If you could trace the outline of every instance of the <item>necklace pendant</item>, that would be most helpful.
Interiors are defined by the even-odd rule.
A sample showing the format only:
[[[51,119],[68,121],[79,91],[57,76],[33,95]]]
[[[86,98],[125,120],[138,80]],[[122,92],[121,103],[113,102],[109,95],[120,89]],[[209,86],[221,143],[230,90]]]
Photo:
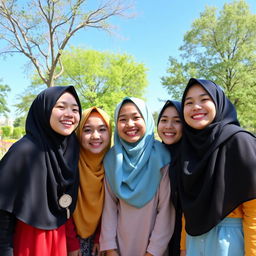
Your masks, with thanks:
[[[61,208],[65,208],[66,209],[67,219],[71,218],[70,217],[70,213],[69,206],[71,205],[72,201],[72,197],[68,194],[63,194],[59,199],[59,201],[58,201]]]
[[[59,203],[60,207],[65,208],[69,207],[71,205],[72,201],[72,197],[68,194],[63,194],[59,199]]]

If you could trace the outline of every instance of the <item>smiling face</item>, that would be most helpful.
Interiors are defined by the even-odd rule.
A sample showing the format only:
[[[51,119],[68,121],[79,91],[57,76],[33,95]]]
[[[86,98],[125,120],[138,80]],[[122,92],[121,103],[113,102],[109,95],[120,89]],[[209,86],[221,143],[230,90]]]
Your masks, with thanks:
[[[165,144],[170,145],[176,143],[181,139],[182,135],[182,124],[178,113],[175,107],[173,106],[168,106],[164,111],[161,117],[160,118],[157,129],[158,133],[158,134],[161,139]]]
[[[183,112],[185,121],[188,125],[195,129],[201,130],[208,126],[214,119],[216,115],[216,108],[214,103],[211,97],[210,96],[204,89],[201,85],[197,84],[191,86],[186,95],[185,98],[184,104],[184,108]]]
[[[117,121],[117,130],[120,137],[127,142],[132,143],[134,143],[140,140],[144,135],[146,131],[146,127],[145,122],[141,114],[134,103],[128,102],[123,105],[120,110],[119,113]]]
[[[71,134],[76,128],[77,127],[80,120],[79,107],[75,98],[71,93],[67,92],[64,92],[53,107],[50,119],[50,124],[53,130],[58,133],[62,135],[67,136]]]
[[[109,130],[105,122],[101,116],[98,112],[91,112],[90,116],[89,116],[84,125],[81,136],[81,143],[83,148],[95,154],[101,153],[102,151],[106,149],[110,142],[110,135]]]

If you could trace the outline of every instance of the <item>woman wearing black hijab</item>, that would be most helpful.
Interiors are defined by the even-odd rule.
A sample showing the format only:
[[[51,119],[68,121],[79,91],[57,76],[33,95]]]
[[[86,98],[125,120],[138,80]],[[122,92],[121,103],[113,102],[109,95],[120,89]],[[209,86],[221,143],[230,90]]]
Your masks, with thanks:
[[[178,178],[179,182],[179,190],[182,208],[185,217],[187,237],[186,242],[186,256],[192,256],[204,255],[211,256],[251,256],[256,255],[256,151],[256,138],[250,133],[241,128],[237,119],[236,111],[233,105],[227,98],[221,88],[212,81],[190,78],[182,98],[182,118],[184,122],[182,144],[181,142],[180,166]]]
[[[168,251],[170,256],[180,256],[180,249],[181,231],[182,223],[181,219],[182,215],[179,198],[178,197],[177,178],[177,174],[175,168],[174,168],[177,163],[177,158],[180,152],[180,145],[182,134],[181,110],[181,102],[168,100],[164,105],[159,114],[157,124],[157,128],[158,134],[162,141],[166,146],[169,150],[171,154],[171,162],[169,166],[169,173],[172,193],[171,194],[171,199],[176,211],[174,232],[168,246]]]
[[[12,146],[2,159],[0,163],[0,252],[1,256],[13,255],[26,256],[61,256],[66,255],[65,224],[75,207],[78,185],[78,174],[77,170],[79,154],[79,146],[74,132],[80,120],[81,112],[80,102],[73,86],[55,87],[48,88],[40,93],[33,102],[30,108],[26,121],[26,135],[14,144]]]

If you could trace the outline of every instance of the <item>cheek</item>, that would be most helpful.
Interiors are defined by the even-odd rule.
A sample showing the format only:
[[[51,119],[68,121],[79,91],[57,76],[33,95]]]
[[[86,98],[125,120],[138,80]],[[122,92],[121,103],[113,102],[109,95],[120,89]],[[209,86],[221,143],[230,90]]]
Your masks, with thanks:
[[[188,110],[186,109],[184,109],[183,113],[185,122],[188,122],[189,118]]]
[[[161,123],[159,123],[157,129],[158,132],[162,132],[163,128],[164,125]]]
[[[109,133],[106,133],[102,135],[102,137],[105,143],[108,144],[109,144],[110,140],[110,138]]]
[[[83,134],[81,138],[81,142],[83,146],[86,146],[88,144],[90,137],[91,136],[87,134]]]
[[[143,131],[143,134],[145,134],[146,130],[146,126],[144,120],[140,122],[140,126],[142,131]]]
[[[180,124],[176,124],[175,127],[176,131],[180,134],[182,134],[182,125]]]
[[[124,125],[120,123],[118,123],[117,126],[117,131],[119,135],[122,131],[124,127]]]

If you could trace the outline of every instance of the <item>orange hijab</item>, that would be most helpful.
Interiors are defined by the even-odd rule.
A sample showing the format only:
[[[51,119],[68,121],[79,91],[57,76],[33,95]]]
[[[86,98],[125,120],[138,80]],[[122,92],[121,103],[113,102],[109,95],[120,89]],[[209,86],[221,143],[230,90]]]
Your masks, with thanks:
[[[108,127],[110,136],[111,136],[111,132],[110,119],[106,112],[96,107],[91,107],[93,108],[86,109],[83,113],[81,121],[77,131],[77,136],[80,143],[80,150],[79,169],[80,181],[78,193],[78,197],[75,211],[74,212],[73,217],[76,227],[78,235],[82,238],[87,238],[93,235],[99,223],[101,216],[103,207],[104,197],[104,186],[103,181],[105,172],[103,165],[103,159],[105,154],[110,147],[110,143],[102,152],[98,154],[94,154],[84,149],[81,145],[82,133],[84,125],[92,112],[98,112]]]

